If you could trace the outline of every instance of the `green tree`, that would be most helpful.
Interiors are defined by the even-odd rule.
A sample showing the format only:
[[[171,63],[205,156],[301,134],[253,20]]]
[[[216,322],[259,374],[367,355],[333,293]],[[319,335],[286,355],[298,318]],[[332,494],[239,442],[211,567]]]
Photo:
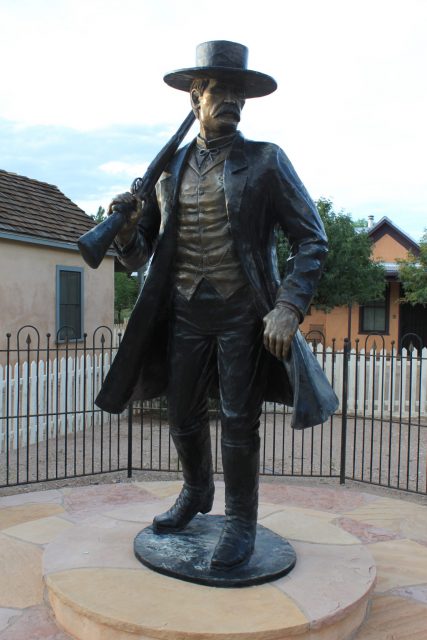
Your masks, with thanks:
[[[346,305],[350,307],[354,304],[363,304],[373,300],[383,298],[385,287],[385,278],[384,269],[381,264],[372,260],[372,244],[364,224],[360,221],[354,222],[349,216],[342,212],[335,213],[331,199],[321,198],[315,203],[324,224],[329,243],[329,251],[320,283],[313,303],[317,308],[329,312],[333,307]],[[289,251],[285,238],[280,231],[278,239],[277,248],[280,269],[283,274]]]
[[[336,213],[330,200],[322,198],[315,202],[324,224],[329,243],[329,251],[324,270],[314,302],[317,308],[329,311],[336,306],[362,304],[384,297],[385,287],[385,275],[383,266],[372,259],[372,243],[366,229],[353,222],[349,215],[342,212]]]
[[[407,259],[403,260],[399,260],[399,275],[404,291],[404,296],[402,300],[413,305],[418,304],[427,305],[427,229],[426,229],[420,242],[420,255],[416,256],[410,252]]]
[[[288,241],[284,235],[283,231],[278,227],[276,231],[276,247],[278,264],[279,268],[280,276],[283,277],[286,272],[287,262],[290,255],[290,249]]]
[[[125,272],[116,272],[114,276],[115,282],[115,297],[114,301],[115,309],[115,317],[117,322],[120,323],[123,321],[123,312],[132,308],[136,301],[139,290],[138,279],[130,274]]]
[[[91,216],[90,217],[98,224],[104,220],[106,216],[105,211],[105,209],[101,206],[99,206],[96,214]]]

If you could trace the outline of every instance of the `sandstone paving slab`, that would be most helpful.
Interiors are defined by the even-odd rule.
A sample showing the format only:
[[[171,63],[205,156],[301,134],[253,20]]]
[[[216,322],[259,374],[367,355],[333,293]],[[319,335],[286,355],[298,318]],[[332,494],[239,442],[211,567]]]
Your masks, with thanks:
[[[0,534],[0,606],[7,608],[16,608],[20,609],[41,603],[43,598],[42,565],[42,549],[34,545]]]
[[[310,620],[314,621],[319,620],[330,623],[336,617],[342,617],[344,612],[348,609],[354,608],[357,603],[363,601],[367,606],[369,595],[374,587],[376,575],[375,564],[372,556],[363,545],[328,545],[312,544],[295,541],[293,546],[297,554],[297,564],[290,574],[276,581],[274,585],[293,599]]]
[[[43,559],[43,573],[47,574],[73,568],[90,567],[120,567],[132,569],[144,569],[134,555],[133,548],[134,539],[143,527],[140,523],[113,520],[97,516],[90,520],[77,525],[61,534],[45,548]]]
[[[18,617],[22,614],[21,610],[9,608],[4,608],[0,607],[0,632],[6,628],[14,617]]]
[[[151,494],[135,483],[130,484],[126,483],[121,484],[115,483],[116,484],[94,485],[73,488],[64,494],[64,507],[70,515],[78,514],[82,516],[100,512],[111,509],[115,506],[119,506],[129,503],[140,502],[146,499],[152,500]]]
[[[270,502],[270,507],[274,508],[273,513],[281,513],[285,519],[290,519],[293,515],[300,516],[307,516],[318,519],[326,523],[333,523],[336,519],[336,514],[331,512],[323,511],[290,505],[285,505],[271,504]],[[265,503],[261,502],[260,505],[267,504]]]
[[[36,544],[45,544],[52,541],[57,536],[65,530],[73,526],[70,522],[62,518],[53,516],[50,517],[23,523],[3,530],[3,534],[10,536]]]
[[[271,503],[264,502],[260,502],[258,508],[258,521],[261,522],[266,517],[273,514],[277,514],[282,513],[287,510],[285,506]]]
[[[326,520],[311,515],[309,510],[298,509],[290,507],[286,509],[286,517],[283,517],[284,512],[273,514],[263,518],[262,524],[282,536],[288,539],[321,544],[339,544],[348,545],[359,544],[359,540],[352,535]]]
[[[333,523],[342,528],[342,529],[355,536],[362,542],[366,544],[402,538],[403,536],[399,533],[358,520],[354,520],[350,518],[347,517],[343,518],[337,518]]]
[[[23,611],[19,617],[12,619],[8,627],[0,631],[0,640],[72,640],[72,637],[59,628],[51,610],[47,606],[42,605],[29,608]]]
[[[64,608],[71,607],[79,610],[81,618],[87,612],[90,618],[102,624],[113,621],[116,626],[130,632],[146,633],[149,637],[178,638],[207,637],[227,638],[238,632],[241,638],[262,638],[271,631],[283,628],[296,632],[307,627],[307,619],[294,602],[279,590],[267,585],[243,589],[228,589],[212,588],[181,582],[178,589],[176,580],[151,572],[105,569],[82,569],[54,574],[47,577],[47,585],[57,618],[64,614]]]
[[[411,540],[407,540],[403,539],[376,543],[369,545],[369,550],[372,554],[376,563],[377,569],[377,582],[376,591],[381,593],[399,587],[419,585],[424,585],[427,581],[427,548]]]
[[[106,511],[101,515],[118,520],[126,520],[128,521],[149,524],[151,523],[155,515],[167,510],[173,502],[169,499],[168,499],[151,502],[137,503],[128,504]]]
[[[427,583],[423,585],[408,586],[392,589],[388,594],[395,596],[409,598],[425,604],[427,605]]]
[[[369,617],[355,636],[354,640],[425,640],[427,636],[427,605],[409,601],[407,599],[390,596],[377,596],[373,599]]]
[[[343,514],[354,520],[358,520],[388,530],[398,533],[408,538],[427,541],[427,507],[398,499],[379,498],[376,502],[359,507]]]
[[[16,505],[2,508],[0,503],[0,530],[1,530],[27,522],[63,513],[64,511],[63,507],[59,504],[41,503],[25,503],[27,504]]]
[[[177,496],[181,490],[183,483],[181,479],[177,481],[150,481],[149,483],[143,482],[139,482],[135,483],[136,485],[144,488],[148,492],[154,496],[158,498],[163,498],[173,496]]]
[[[11,495],[7,495],[1,496],[1,490],[0,493],[0,508],[11,506],[21,505],[31,503],[62,503],[63,496],[60,490],[54,489],[50,489],[52,490],[23,492]]]
[[[411,517],[405,518],[401,524],[400,530],[403,536],[420,542],[425,545],[427,545],[427,508],[424,506],[424,514],[418,511]]]
[[[220,515],[224,514],[225,506],[225,492],[224,487],[220,487],[216,486],[213,505],[212,509],[212,513]]]
[[[330,511],[334,513],[348,512],[350,510],[355,509],[364,505],[376,502],[378,498],[370,494],[359,492],[353,492],[345,487],[340,487],[336,489],[324,487],[319,488],[310,486],[305,487],[292,485],[284,485],[277,483],[269,483],[265,482],[260,484],[260,499],[265,500],[269,502],[280,503],[324,511]]]

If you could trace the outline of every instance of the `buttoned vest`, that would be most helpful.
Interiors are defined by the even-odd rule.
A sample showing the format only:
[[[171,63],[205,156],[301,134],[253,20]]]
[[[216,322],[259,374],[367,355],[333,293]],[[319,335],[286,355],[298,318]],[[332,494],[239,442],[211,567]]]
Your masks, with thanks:
[[[223,181],[224,164],[229,148],[220,150],[212,157],[208,157],[199,165],[196,156],[196,148],[190,155],[182,178],[179,196],[176,265],[176,286],[181,294],[189,300],[204,277],[225,300],[247,283],[235,250],[227,214]]]

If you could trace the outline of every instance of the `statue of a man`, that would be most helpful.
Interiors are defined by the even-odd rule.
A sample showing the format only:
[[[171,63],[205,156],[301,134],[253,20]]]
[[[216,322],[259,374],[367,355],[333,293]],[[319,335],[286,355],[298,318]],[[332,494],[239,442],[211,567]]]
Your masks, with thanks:
[[[175,503],[167,512],[153,518],[155,532],[181,531],[198,512],[207,513],[212,509],[214,486],[207,397],[215,387],[219,395],[222,432],[221,445],[225,487],[225,525],[210,562],[213,568],[228,569],[247,562],[253,552],[257,519],[259,460],[259,425],[263,399],[294,405],[292,427],[302,428],[323,422],[337,407],[336,397],[298,330],[317,286],[327,251],[327,241],[319,213],[283,151],[274,144],[246,140],[237,130],[245,100],[266,95],[277,89],[272,77],[247,69],[247,48],[234,42],[214,41],[198,45],[196,67],[172,72],[165,76],[166,84],[188,92],[201,131],[195,140],[177,152],[156,186],[156,192],[142,208],[130,193],[115,197],[110,206],[110,213],[119,207],[127,212],[127,224],[116,238],[118,258],[129,271],[137,269],[151,259],[148,275],[117,354],[96,403],[107,411],[120,412],[132,398],[148,399],[167,393],[170,429],[183,471],[184,485]],[[275,228],[281,227],[290,243],[292,254],[284,281],[279,280],[275,248]]]

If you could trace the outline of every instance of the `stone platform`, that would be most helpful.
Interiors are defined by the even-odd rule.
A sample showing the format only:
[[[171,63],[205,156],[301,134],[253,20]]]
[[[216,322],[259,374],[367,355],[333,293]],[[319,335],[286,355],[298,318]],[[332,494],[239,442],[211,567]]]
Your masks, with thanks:
[[[153,516],[168,505],[181,486],[176,482],[127,483],[61,489],[0,498],[0,640],[63,640],[73,637],[83,640],[214,639],[256,639],[343,640],[350,637],[360,640],[425,640],[427,625],[427,507],[404,500],[392,499],[348,490],[290,485],[262,482],[259,522],[263,525],[288,538],[298,554],[297,566],[288,576],[264,585],[231,590],[190,584],[157,574],[142,566],[134,557],[132,545],[135,536]],[[218,489],[213,512],[221,513],[223,505],[223,486],[217,482]],[[45,585],[56,619],[43,596]],[[375,565],[379,574],[374,589]],[[371,598],[371,610],[366,609]]]
[[[134,541],[134,552],[139,561],[147,567],[164,575],[201,585],[225,588],[238,588],[263,584],[277,580],[286,575],[294,568],[296,561],[295,551],[290,543],[284,538],[258,523],[254,550],[249,560],[242,565],[235,566],[233,570],[212,568],[211,560],[225,523],[225,515],[199,514],[181,531],[172,533],[155,533],[151,524],[140,531]]]

